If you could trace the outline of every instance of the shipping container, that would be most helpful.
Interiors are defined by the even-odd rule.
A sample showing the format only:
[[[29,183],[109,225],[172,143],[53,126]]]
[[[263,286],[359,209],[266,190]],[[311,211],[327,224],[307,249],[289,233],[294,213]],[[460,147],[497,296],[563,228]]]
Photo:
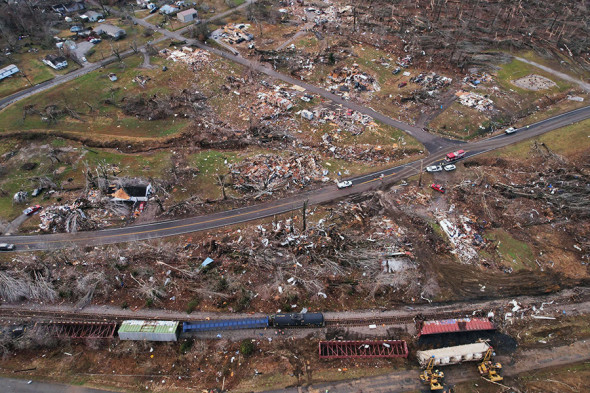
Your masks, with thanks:
[[[118,331],[119,339],[124,340],[153,341],[177,341],[177,331],[179,323],[178,321],[156,321],[134,320],[127,320],[122,323]]]
[[[268,327],[268,317],[260,317],[258,318],[249,318],[239,319],[221,320],[199,321],[183,322],[183,333],[228,330],[245,329],[249,329],[264,328]]]

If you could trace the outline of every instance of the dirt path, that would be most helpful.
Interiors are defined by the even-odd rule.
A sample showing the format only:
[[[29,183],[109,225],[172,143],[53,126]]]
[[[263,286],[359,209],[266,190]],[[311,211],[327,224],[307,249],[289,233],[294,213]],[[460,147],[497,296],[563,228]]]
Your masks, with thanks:
[[[585,340],[575,342],[571,345],[528,351],[518,351],[513,354],[512,359],[497,357],[498,361],[503,362],[503,376],[512,377],[522,373],[546,368],[563,366],[590,360],[590,341]],[[321,392],[338,393],[351,393],[404,392],[418,390],[424,388],[419,381],[419,370],[405,370],[403,371],[396,371],[390,374],[371,378],[363,378],[356,380],[334,383],[323,383],[307,387],[283,389],[275,392],[302,392],[317,393]],[[443,369],[446,381],[452,384],[481,379],[476,370],[476,363],[467,363],[460,365],[447,367]],[[510,380],[505,380],[504,384],[510,387]],[[482,380],[482,384],[489,383]]]
[[[314,22],[308,22],[298,31],[291,37],[276,48],[276,51],[279,51],[283,49],[297,39],[303,36],[308,33],[310,29],[314,26]]]
[[[145,48],[140,49],[140,51],[142,53],[144,60],[143,58],[143,62],[141,66],[143,68],[149,69],[156,68],[150,62],[150,57]]]
[[[562,79],[569,81],[578,85],[583,89],[588,92],[590,92],[590,83],[588,83],[561,72],[555,70],[548,67],[532,61],[514,55],[514,58],[525,63],[532,65],[547,72],[552,74]]]
[[[11,235],[18,232],[18,228],[30,217],[24,214],[22,214],[19,216],[6,226],[5,231],[4,229],[3,235]]]

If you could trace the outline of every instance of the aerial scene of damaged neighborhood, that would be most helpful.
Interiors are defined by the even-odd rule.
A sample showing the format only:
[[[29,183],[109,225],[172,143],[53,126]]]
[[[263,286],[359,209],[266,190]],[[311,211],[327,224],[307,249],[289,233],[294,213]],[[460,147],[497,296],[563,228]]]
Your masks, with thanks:
[[[1,0],[0,5],[0,391],[13,393],[102,392],[290,392],[294,393],[445,392],[465,393],[590,392],[590,2],[569,0]]]

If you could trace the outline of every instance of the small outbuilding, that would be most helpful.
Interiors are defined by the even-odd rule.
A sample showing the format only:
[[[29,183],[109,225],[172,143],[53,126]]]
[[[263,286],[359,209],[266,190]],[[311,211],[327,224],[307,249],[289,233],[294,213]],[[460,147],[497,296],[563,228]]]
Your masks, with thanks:
[[[177,341],[177,333],[179,322],[177,321],[157,321],[135,320],[127,320],[122,323],[118,331],[118,333],[120,340],[151,341]]]
[[[183,23],[187,23],[195,20],[198,18],[198,14],[196,10],[193,8],[189,8],[189,9],[179,12],[177,15],[178,20]]]

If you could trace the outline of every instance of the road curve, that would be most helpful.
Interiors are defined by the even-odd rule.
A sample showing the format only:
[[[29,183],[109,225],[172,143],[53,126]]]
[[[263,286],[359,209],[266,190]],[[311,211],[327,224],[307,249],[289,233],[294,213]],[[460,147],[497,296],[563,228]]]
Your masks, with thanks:
[[[0,236],[0,243],[11,243],[16,245],[16,251],[48,250],[66,248],[76,246],[93,246],[160,238],[207,230],[263,218],[284,213],[301,208],[305,201],[310,205],[316,205],[342,199],[348,196],[380,188],[385,183],[392,183],[419,173],[421,165],[425,166],[441,161],[450,150],[443,150],[424,159],[350,179],[354,186],[340,191],[335,185],[331,184],[316,190],[304,192],[279,200],[241,208],[190,218],[154,222],[126,227],[86,232],[20,236]],[[503,134],[487,139],[462,145],[461,147],[467,152],[466,157],[470,157],[539,135],[552,130],[590,118],[590,106],[588,106],[547,119],[522,128],[512,135]]]

